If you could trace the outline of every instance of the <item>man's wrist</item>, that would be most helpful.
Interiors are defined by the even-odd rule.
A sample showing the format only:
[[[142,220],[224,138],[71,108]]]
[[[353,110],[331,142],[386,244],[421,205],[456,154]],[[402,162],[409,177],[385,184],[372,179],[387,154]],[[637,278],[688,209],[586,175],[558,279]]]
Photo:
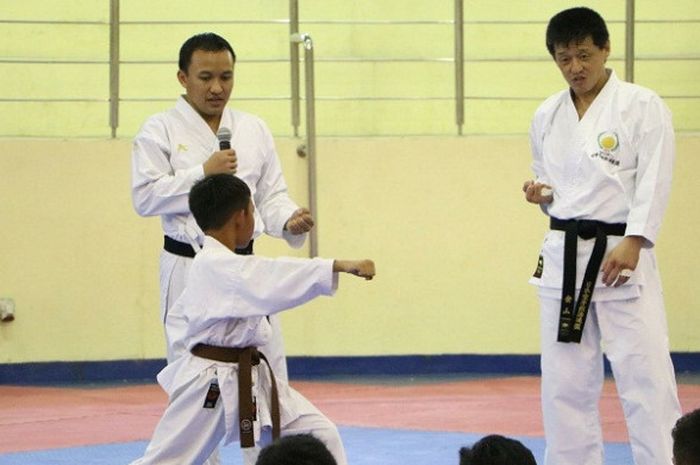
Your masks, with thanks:
[[[643,236],[635,235],[629,235],[624,238],[633,244],[638,246],[641,248],[644,243],[645,240]]]

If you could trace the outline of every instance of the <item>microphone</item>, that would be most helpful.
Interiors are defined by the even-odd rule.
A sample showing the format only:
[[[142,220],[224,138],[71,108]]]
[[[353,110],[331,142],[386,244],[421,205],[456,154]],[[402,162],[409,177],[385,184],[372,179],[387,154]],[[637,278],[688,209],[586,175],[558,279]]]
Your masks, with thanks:
[[[217,133],[217,138],[219,141],[219,146],[220,150],[224,150],[231,149],[231,145],[230,143],[232,136],[231,130],[225,127],[220,127]]]

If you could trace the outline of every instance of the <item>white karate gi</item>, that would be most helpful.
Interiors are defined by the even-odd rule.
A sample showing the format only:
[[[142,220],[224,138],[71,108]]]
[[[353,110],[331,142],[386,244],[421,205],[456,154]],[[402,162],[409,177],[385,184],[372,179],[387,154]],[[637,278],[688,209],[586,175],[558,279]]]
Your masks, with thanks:
[[[193,183],[203,177],[203,164],[212,153],[219,150],[219,142],[209,126],[189,103],[181,95],[173,109],[150,117],[135,138],[132,155],[132,198],[135,210],[142,216],[160,215],[164,233],[174,239],[191,245],[196,251],[200,248],[204,235],[189,211],[188,196]],[[244,180],[250,189],[255,207],[255,238],[264,233],[283,238],[294,248],[302,247],[307,234],[295,235],[283,230],[284,224],[298,207],[289,197],[272,137],[265,123],[259,118],[250,114],[227,108],[222,115],[220,126],[230,129],[232,133],[231,146],[236,152],[238,163],[236,176]],[[172,343],[184,329],[168,321],[167,313],[182,291],[192,258],[172,254],[163,249],[160,260],[161,317],[166,329],[167,359],[172,362],[182,351],[182,347],[173,347]],[[287,379],[280,323],[276,317],[271,317],[275,337],[270,338],[270,346],[264,349],[278,377]]]
[[[617,288],[605,287],[599,273],[581,344],[557,342],[563,267],[564,231],[548,230],[541,251],[543,266],[540,277],[533,277],[529,282],[538,285],[541,305],[542,401],[547,450],[545,464],[550,465],[602,465],[603,453],[598,403],[604,377],[602,350],[610,361],[625,414],[635,465],[671,465],[672,449],[671,430],[680,413],[673,367],[671,362],[661,285],[653,249],[669,195],[675,146],[670,113],[663,101],[651,90],[619,80],[612,71],[608,80],[580,121],[568,89],[548,98],[536,111],[531,127],[532,165],[537,181],[553,186],[554,201],[542,209],[549,215],[561,219],[582,219],[627,224],[626,235],[643,236],[644,242],[637,268],[627,283]],[[577,296],[594,241],[578,238],[577,275]],[[608,236],[607,253],[620,243],[622,237]]]
[[[202,249],[193,261],[185,290],[171,310],[173,317],[184,320],[187,328],[182,341],[175,341],[189,350],[199,343],[228,347],[263,346],[273,334],[266,316],[297,306],[320,295],[332,295],[337,287],[337,274],[332,271],[333,261],[319,258],[309,259],[284,258],[274,259],[252,256],[238,256],[216,240],[207,235]],[[226,444],[239,439],[237,364],[220,362],[198,357],[188,352],[159,372],[158,381],[170,397],[171,401],[159,423],[143,458],[136,461],[132,465],[195,465],[203,462],[223,438]],[[310,433],[324,441],[340,465],[345,465],[347,461],[337,428],[315,407],[284,380],[278,380],[282,435]],[[256,441],[260,438],[261,427],[269,427],[271,423],[269,406],[271,381],[266,367],[263,363],[253,368],[253,395],[257,402],[257,420],[254,425]],[[202,408],[210,385],[213,380],[219,381],[220,397],[213,409]],[[251,448],[252,454],[244,454],[246,463],[254,464],[257,452]]]

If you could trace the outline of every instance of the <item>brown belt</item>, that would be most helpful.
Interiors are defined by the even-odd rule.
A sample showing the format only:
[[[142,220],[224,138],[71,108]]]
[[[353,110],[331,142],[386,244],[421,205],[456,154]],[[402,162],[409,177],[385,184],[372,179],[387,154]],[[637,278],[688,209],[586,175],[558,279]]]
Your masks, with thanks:
[[[278,391],[274,374],[266,357],[254,347],[237,348],[214,346],[203,344],[197,344],[190,350],[193,355],[207,359],[230,363],[238,363],[239,424],[240,430],[240,442],[242,448],[254,447],[255,442],[253,426],[256,416],[256,410],[252,394],[252,366],[258,366],[261,359],[267,364],[271,382],[271,401],[272,435],[274,440],[280,437],[280,412]]]

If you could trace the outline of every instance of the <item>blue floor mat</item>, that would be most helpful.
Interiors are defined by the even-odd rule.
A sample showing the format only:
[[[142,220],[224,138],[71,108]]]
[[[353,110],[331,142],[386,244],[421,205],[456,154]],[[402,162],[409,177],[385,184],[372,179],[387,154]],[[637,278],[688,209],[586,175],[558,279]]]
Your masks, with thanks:
[[[443,465],[458,464],[458,451],[460,447],[474,443],[484,435],[462,433],[351,427],[339,427],[347,453],[350,465],[420,465],[439,464]],[[126,465],[141,456],[147,445],[146,440],[128,443],[97,445],[8,454],[0,455],[0,465]],[[622,443],[605,443],[606,463],[617,465],[633,465],[629,445]],[[221,449],[222,465],[243,465],[237,443]],[[544,449],[544,440],[540,438],[516,437],[532,450],[539,465],[543,463]]]

